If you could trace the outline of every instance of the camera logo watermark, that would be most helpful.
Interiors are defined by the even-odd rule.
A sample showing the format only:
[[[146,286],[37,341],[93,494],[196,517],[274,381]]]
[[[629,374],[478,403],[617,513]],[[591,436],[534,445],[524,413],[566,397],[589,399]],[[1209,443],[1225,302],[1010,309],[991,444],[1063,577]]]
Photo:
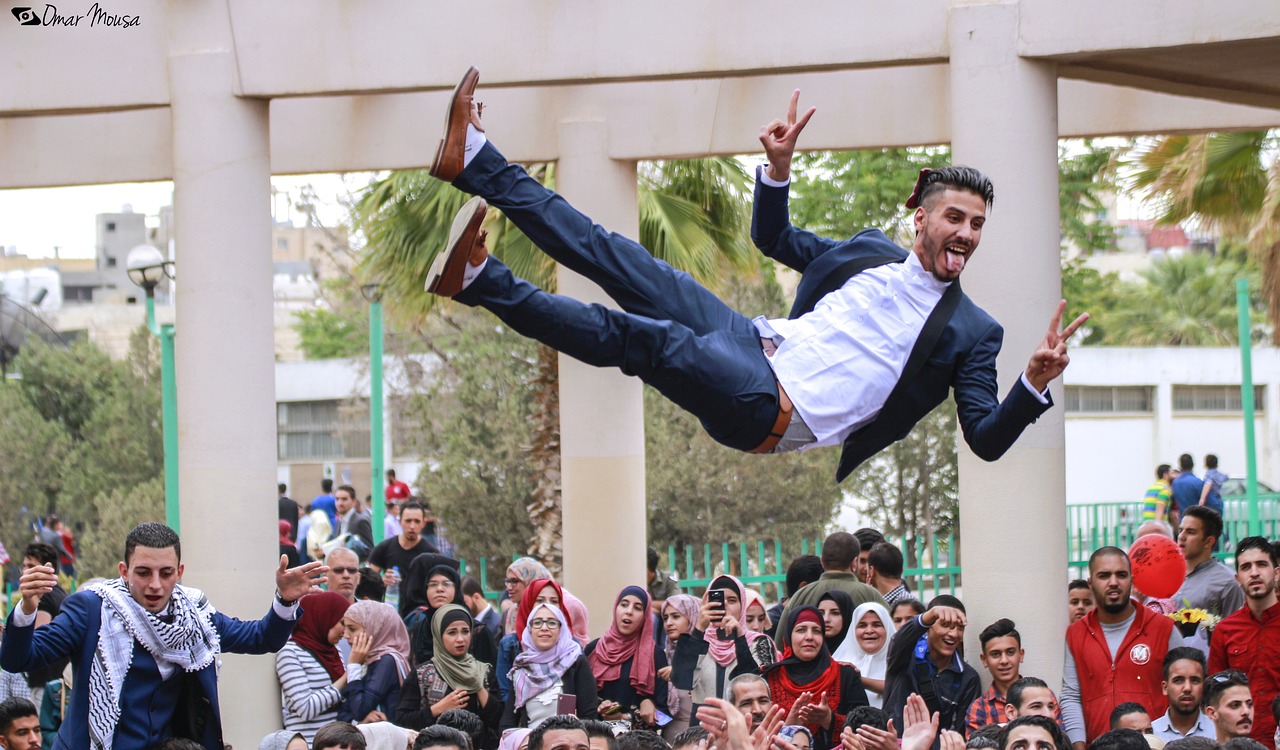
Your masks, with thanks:
[[[61,26],[74,27],[101,27],[128,28],[140,25],[140,16],[121,13],[112,13],[96,2],[84,13],[62,13],[54,4],[45,4],[42,9],[26,6],[14,7],[11,12],[21,25],[53,27]]]
[[[15,7],[11,10],[14,16],[22,26],[41,26],[41,19],[31,7]]]

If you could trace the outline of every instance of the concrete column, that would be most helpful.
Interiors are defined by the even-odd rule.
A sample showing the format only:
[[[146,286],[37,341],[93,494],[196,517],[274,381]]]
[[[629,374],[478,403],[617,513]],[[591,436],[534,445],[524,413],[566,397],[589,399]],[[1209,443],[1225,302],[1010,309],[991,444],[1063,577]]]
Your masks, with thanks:
[[[642,382],[613,370],[596,369],[561,354],[559,360],[564,568],[566,586],[587,604],[592,635],[601,635],[610,623],[616,594],[626,585],[645,583],[646,509]],[[611,160],[607,152],[607,128],[603,120],[561,122],[559,126],[559,159],[556,174],[557,190],[578,208],[607,229],[629,237],[638,236],[636,163]],[[617,307],[597,285],[561,266],[557,276],[559,294]]]
[[[1061,292],[1057,163],[1057,103],[1054,65],[1018,58],[1018,3],[953,6],[949,23],[952,143],[955,162],[979,168],[994,180],[996,197],[978,252],[962,277],[966,292],[1004,326],[1004,342],[998,361],[1000,397],[1015,384],[1045,332]],[[1024,433],[1015,446],[997,463],[982,462],[960,441],[960,526],[964,540],[963,591],[970,624],[966,638],[970,662],[978,664],[980,630],[1000,617],[1012,617],[1023,636],[1027,658],[1022,672],[1059,685],[1066,618],[1065,466],[1062,384],[1060,379],[1051,386],[1055,405]]]
[[[237,98],[238,81],[225,10],[221,3],[197,4],[171,3],[171,52],[168,62],[172,112],[177,278],[176,343],[180,457],[180,516],[186,584],[203,589],[220,612],[249,621],[261,618],[271,606],[277,557],[274,506],[267,491],[276,480],[276,451],[268,109],[267,101]],[[238,747],[256,747],[263,734],[280,727],[280,694],[272,656],[223,655],[219,683],[222,726],[226,742]]]

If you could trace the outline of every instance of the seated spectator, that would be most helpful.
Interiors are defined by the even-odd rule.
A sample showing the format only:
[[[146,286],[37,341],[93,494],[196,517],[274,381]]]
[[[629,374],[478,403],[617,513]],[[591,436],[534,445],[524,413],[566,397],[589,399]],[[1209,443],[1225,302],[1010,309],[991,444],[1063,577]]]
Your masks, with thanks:
[[[312,741],[319,728],[335,720],[342,700],[342,691],[348,679],[341,655],[336,645],[345,633],[344,616],[351,604],[336,591],[305,595],[301,601],[301,612],[289,642],[276,654],[276,669],[281,688],[282,709],[284,730],[299,734],[308,742]]]
[[[702,603],[698,598],[685,594],[677,594],[670,597],[664,602],[661,613],[666,639],[664,650],[670,664],[674,665],[674,653],[680,639],[688,636],[699,617]],[[689,729],[693,714],[691,689],[681,689],[672,678],[673,665],[659,671],[658,677],[669,681],[668,706],[672,721],[662,728],[663,736],[674,745],[677,738]]]
[[[356,600],[370,600],[380,602],[385,602],[386,586],[382,577],[376,572],[369,568],[361,568],[355,591]]]
[[[802,555],[793,559],[787,569],[785,581],[785,596],[766,612],[771,625],[766,634],[776,642],[776,630],[787,602],[803,587],[818,580],[823,572],[821,558],[815,555]]]
[[[763,671],[773,702],[786,712],[786,724],[800,724],[807,727],[818,746],[830,748],[848,712],[857,706],[868,705],[867,697],[857,670],[850,665],[837,663],[831,656],[825,644],[822,617],[815,606],[798,606],[788,613],[789,620],[780,631],[784,648],[781,661],[766,667]]]
[[[1110,717],[1110,729],[1131,729],[1143,734],[1154,734],[1151,720],[1144,706],[1135,702],[1125,702],[1118,705],[1113,710]]]
[[[891,618],[895,629],[900,629],[903,623],[909,619],[924,613],[926,611],[923,603],[916,599],[912,598],[908,598],[897,601],[893,606],[888,608],[891,614]]]
[[[259,743],[258,750],[308,750],[308,744],[302,733],[286,729],[267,734]]]
[[[618,741],[611,724],[598,720],[585,720],[581,722],[588,735],[588,740],[591,750],[619,750]],[[527,730],[508,730],[512,731],[529,731]]]
[[[511,672],[512,698],[506,705],[501,724],[501,728],[525,727],[561,712],[560,704],[562,696],[572,696],[575,714],[581,719],[596,720],[598,700],[596,679],[580,644],[573,638],[562,610],[553,604],[542,602],[535,605],[529,615],[522,638],[522,648],[515,658]]]
[[[1083,579],[1074,579],[1068,583],[1068,602],[1069,624],[1079,620],[1095,607],[1092,591],[1087,581]]]
[[[1006,719],[1010,721],[1016,718],[1026,716],[1040,716],[1061,722],[1060,706],[1053,692],[1043,680],[1035,677],[1022,677],[1014,682],[1009,688],[1007,694],[1007,701],[1004,707]]]
[[[922,614],[907,620],[900,626],[891,643],[886,675],[887,689],[883,706],[896,725],[902,725],[902,712],[910,694],[924,695],[930,713],[939,713],[939,730],[963,730],[970,705],[981,693],[981,681],[975,670],[964,662],[958,652],[963,640],[967,621],[962,602],[953,596],[939,595],[932,600],[928,609]],[[925,691],[920,685],[932,680],[932,690]]]
[[[882,706],[889,645],[895,629],[887,609],[875,602],[860,604],[853,612],[851,619],[853,626],[832,656],[838,661],[851,664],[858,669],[871,706],[878,708]]]
[[[311,750],[367,750],[367,742],[364,735],[355,726],[348,722],[336,721],[325,725],[317,731]]]
[[[431,623],[434,650],[432,658],[416,666],[412,676],[402,687],[395,713],[395,724],[417,730],[433,725],[447,711],[461,709],[476,715],[486,728],[479,749],[494,750],[499,742],[498,725],[503,709],[492,666],[476,660],[470,651],[474,623],[466,607],[455,604],[445,604],[434,611]]]
[[[487,730],[484,724],[477,715],[469,711],[461,709],[450,709],[439,716],[435,727],[446,727],[456,730],[466,736],[470,750],[477,750],[482,747]],[[469,750],[465,746],[462,750]]]
[[[728,688],[726,700],[742,714],[746,721],[748,730],[761,725],[773,703],[767,681],[758,674],[743,674],[731,680]]]
[[[670,750],[670,745],[659,735],[655,732],[647,730],[632,730],[623,733],[617,737],[619,750]]]
[[[691,727],[676,735],[671,742],[671,750],[709,750],[710,744],[710,735],[706,730],[700,727]]]
[[[1025,716],[1010,721],[1002,729],[999,736],[999,750],[1020,750],[1024,748],[1028,750],[1071,750],[1071,743],[1061,728],[1050,718],[1039,716]]]
[[[536,579],[523,588],[523,593],[516,607],[515,627],[504,635],[499,645],[497,661],[498,681],[505,703],[510,704],[511,698],[511,680],[510,675],[516,656],[520,651],[523,634],[527,626],[529,614],[536,604],[545,603],[560,609],[572,631],[575,625],[575,617],[569,609],[567,596],[560,585],[551,579]],[[586,641],[579,640],[580,645],[585,646]],[[582,620],[586,619],[584,606]]]
[[[729,681],[740,674],[760,672],[762,666],[775,662],[776,654],[772,642],[763,634],[746,630],[740,621],[746,589],[737,578],[727,575],[716,576],[703,595],[695,624],[676,644],[671,665],[671,678],[677,689],[690,691],[693,711],[710,697],[722,698],[726,695]],[[710,599],[711,591],[723,591],[723,607]]]
[[[431,748],[441,748],[441,750],[477,750],[469,745],[470,737],[459,729],[441,724],[436,724],[419,732],[412,745],[413,750],[427,750]]]
[[[629,719],[634,727],[656,727],[657,710],[668,714],[666,683],[657,676],[657,671],[667,666],[665,654],[655,640],[648,593],[642,586],[628,586],[620,592],[615,602],[612,621],[604,636],[588,644],[586,651],[597,685],[600,701],[598,710],[601,717],[607,719]]]
[[[403,623],[394,609],[384,603],[361,601],[350,606],[344,617],[345,630],[351,649],[347,671],[348,683],[342,689],[343,701],[338,711],[338,721],[369,723],[384,720],[396,710],[402,685],[410,671],[405,655],[409,653],[409,639]]]
[[[762,595],[753,589],[748,587],[744,589],[746,605],[744,612],[744,624],[747,631],[767,634],[772,626]]]

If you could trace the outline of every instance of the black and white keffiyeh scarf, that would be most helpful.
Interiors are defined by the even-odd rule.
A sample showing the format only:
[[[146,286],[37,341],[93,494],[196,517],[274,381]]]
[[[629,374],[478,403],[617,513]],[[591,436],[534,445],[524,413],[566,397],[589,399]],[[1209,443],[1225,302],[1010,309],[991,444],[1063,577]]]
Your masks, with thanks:
[[[146,610],[133,599],[123,577],[86,587],[102,598],[101,619],[98,642],[89,677],[89,730],[91,746],[94,750],[111,750],[115,729],[121,717],[120,700],[124,681],[131,664],[135,642],[141,644],[155,659],[163,679],[168,679],[178,667],[187,672],[196,672],[212,664],[220,652],[220,638],[212,620],[215,610],[200,590],[178,585],[173,590],[169,612],[174,616],[173,623],[166,623]]]

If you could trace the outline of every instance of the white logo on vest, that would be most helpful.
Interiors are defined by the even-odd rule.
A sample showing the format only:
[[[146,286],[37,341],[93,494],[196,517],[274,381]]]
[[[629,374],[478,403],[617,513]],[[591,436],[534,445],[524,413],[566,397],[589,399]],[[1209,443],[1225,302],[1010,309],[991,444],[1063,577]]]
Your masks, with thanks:
[[[1150,648],[1144,644],[1138,644],[1132,647],[1129,655],[1131,660],[1134,664],[1141,665],[1147,664],[1151,656]]]

